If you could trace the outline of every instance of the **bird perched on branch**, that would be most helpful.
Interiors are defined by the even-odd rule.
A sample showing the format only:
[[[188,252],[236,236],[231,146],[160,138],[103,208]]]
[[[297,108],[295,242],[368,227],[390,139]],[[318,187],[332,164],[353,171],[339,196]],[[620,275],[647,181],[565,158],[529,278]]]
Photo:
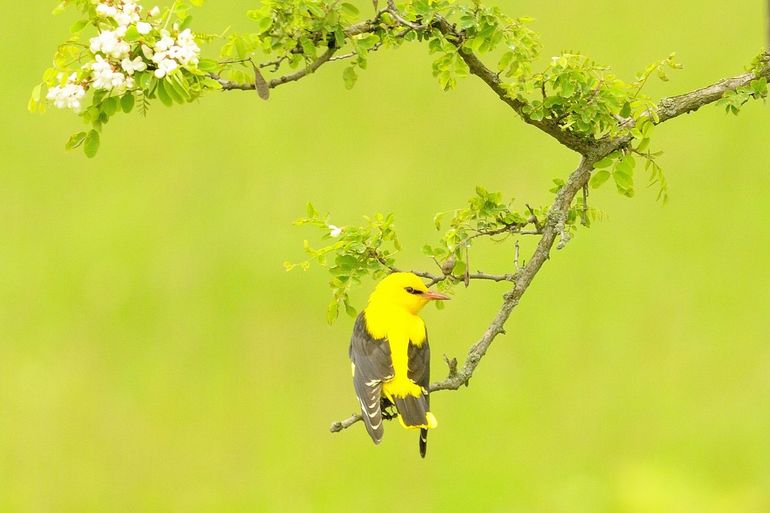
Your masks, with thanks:
[[[404,428],[420,430],[419,448],[422,458],[426,455],[428,429],[436,427],[437,422],[429,407],[430,352],[425,324],[417,314],[429,301],[451,299],[446,295],[428,290],[420,278],[411,273],[398,272],[389,275],[378,284],[369,299],[368,305],[357,317],[351,339],[349,354],[352,364],[354,387],[361,407],[363,420],[368,432],[375,444],[379,444],[383,435],[383,418],[392,418],[387,409],[394,405],[396,410],[395,414]]]

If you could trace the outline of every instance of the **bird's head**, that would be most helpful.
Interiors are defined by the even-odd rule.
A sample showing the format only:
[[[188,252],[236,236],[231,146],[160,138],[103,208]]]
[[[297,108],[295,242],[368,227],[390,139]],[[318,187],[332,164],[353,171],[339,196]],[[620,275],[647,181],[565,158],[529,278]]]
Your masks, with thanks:
[[[403,272],[397,272],[389,275],[379,282],[369,300],[370,304],[374,302],[393,307],[405,309],[414,314],[418,313],[430,300],[446,300],[451,299],[444,294],[429,290],[420,278],[413,273]]]

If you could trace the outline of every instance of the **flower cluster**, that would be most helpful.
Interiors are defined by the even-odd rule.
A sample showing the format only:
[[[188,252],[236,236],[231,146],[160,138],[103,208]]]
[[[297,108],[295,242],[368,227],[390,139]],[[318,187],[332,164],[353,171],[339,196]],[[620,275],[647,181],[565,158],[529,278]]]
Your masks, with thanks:
[[[119,95],[136,88],[135,74],[150,70],[160,80],[181,67],[196,67],[199,61],[200,49],[195,40],[195,36],[188,28],[180,31],[178,25],[173,24],[170,31],[166,28],[168,20],[164,21],[157,6],[143,14],[143,7],[135,0],[100,0],[95,9],[96,16],[93,20],[100,32],[89,40],[87,46],[90,56],[79,72],[66,76],[60,75],[57,84],[49,88],[46,98],[52,101],[57,108],[68,108],[79,112],[82,107],[82,100],[89,88],[106,91]]]
[[[194,36],[190,29],[186,29],[179,33],[175,40],[167,30],[164,29],[160,31],[161,37],[155,44],[152,50],[148,51],[145,47],[145,54],[150,53],[149,57],[158,66],[154,73],[156,77],[161,78],[172,72],[181,65],[197,65],[199,61],[200,48],[194,40]]]
[[[65,85],[51,87],[48,91],[46,98],[52,101],[57,108],[68,108],[77,111],[81,110],[81,99],[85,96],[86,92],[84,88],[81,84],[76,83],[77,78],[77,74],[73,72],[67,79]]]

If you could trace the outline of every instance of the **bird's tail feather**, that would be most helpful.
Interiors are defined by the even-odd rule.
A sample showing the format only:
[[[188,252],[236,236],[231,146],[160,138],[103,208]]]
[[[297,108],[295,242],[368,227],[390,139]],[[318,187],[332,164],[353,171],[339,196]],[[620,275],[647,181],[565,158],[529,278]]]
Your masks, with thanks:
[[[425,459],[427,448],[427,444],[428,430],[424,428],[420,428],[419,446],[420,456]]]
[[[396,396],[393,398],[402,421],[405,426],[427,426],[428,422],[427,416],[428,406],[425,396],[416,396],[408,395],[404,397]]]

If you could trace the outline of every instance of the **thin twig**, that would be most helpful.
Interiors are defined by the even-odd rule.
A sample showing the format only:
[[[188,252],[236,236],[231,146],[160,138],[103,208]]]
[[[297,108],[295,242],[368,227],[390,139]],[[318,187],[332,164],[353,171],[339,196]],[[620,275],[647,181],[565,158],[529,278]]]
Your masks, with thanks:
[[[306,67],[294,73],[271,79],[267,84],[271,89],[287,83],[299,80],[304,77],[315,72],[319,67],[329,60],[335,52],[337,48],[328,48],[321,56],[312,62]],[[223,79],[216,74],[211,73],[210,76],[219,82],[223,90],[254,90],[256,87],[254,83],[239,83],[230,81]]]
[[[519,261],[520,251],[519,242],[520,241],[516,240],[514,245],[515,249],[514,256],[514,267],[517,273],[518,273],[520,269]]]
[[[394,0],[388,0],[387,3],[388,6],[386,10],[397,22],[404,26],[417,31],[422,30],[428,28],[427,26],[412,22],[403,17],[396,7]]]
[[[530,213],[530,217],[527,222],[534,224],[538,233],[542,232],[542,228],[536,214],[535,214],[534,210],[529,204],[525,204],[526,207]]]

